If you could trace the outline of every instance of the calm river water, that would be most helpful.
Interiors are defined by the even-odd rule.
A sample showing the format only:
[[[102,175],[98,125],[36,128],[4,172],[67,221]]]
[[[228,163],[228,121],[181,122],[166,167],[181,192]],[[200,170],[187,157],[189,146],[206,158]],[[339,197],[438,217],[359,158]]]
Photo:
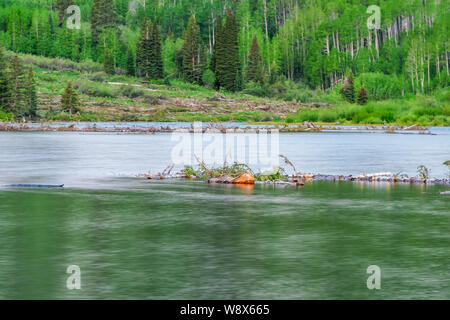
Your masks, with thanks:
[[[83,298],[106,299],[428,299],[450,299],[450,197],[438,193],[450,188],[442,186],[424,186],[314,182],[302,188],[259,185],[253,187],[213,186],[197,182],[151,181],[133,178],[138,173],[163,170],[170,162],[170,150],[173,145],[170,134],[141,135],[137,134],[79,133],[0,133],[0,184],[25,183],[66,184],[66,188],[58,190],[0,188],[0,298],[15,299]],[[294,163],[299,171],[335,174],[355,174],[385,171],[401,172],[414,176],[417,165],[423,164],[430,168],[432,176],[443,177],[448,173],[441,163],[450,159],[450,129],[435,129],[436,135],[420,135],[349,133],[280,134],[280,151]],[[66,285],[68,265],[78,265],[81,270],[81,290],[67,290]],[[366,285],[367,269],[371,264],[381,267],[381,290],[369,290]]]

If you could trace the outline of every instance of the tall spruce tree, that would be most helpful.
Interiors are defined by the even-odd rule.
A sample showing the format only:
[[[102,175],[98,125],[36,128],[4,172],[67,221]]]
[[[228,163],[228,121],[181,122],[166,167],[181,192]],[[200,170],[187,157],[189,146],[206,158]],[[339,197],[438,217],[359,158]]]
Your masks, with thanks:
[[[354,85],[353,74],[350,70],[349,74],[345,80],[343,86],[341,90],[341,93],[346,101],[350,103],[354,103],[355,101],[355,90]]]
[[[67,112],[71,115],[79,111],[79,107],[80,103],[77,92],[76,91],[73,87],[71,82],[69,82],[66,87],[62,95],[61,102],[61,109],[65,112]]]
[[[151,74],[151,66],[150,59],[153,55],[152,48],[152,30],[150,21],[148,19],[144,19],[143,23],[141,24],[140,31],[140,35],[136,47],[136,55],[137,67],[138,75],[144,77],[149,78]]]
[[[152,55],[150,63],[151,67],[151,78],[154,79],[159,79],[163,78],[164,73],[163,70],[163,66],[161,42],[159,34],[158,27],[156,21],[154,21],[152,29],[152,39],[151,44],[153,47],[151,51]]]
[[[222,79],[221,73],[223,69],[226,64],[225,59],[225,52],[223,44],[223,27],[222,18],[220,14],[217,18],[215,36],[215,41],[213,54],[210,67],[215,74],[216,80],[215,87],[217,90],[220,89],[220,79]]]
[[[114,0],[94,0],[94,4],[92,9],[91,24],[91,29],[94,46],[97,44],[98,38],[104,29],[110,28],[114,28],[116,25],[118,20],[115,8]]]
[[[131,47],[128,47],[127,52],[127,60],[126,69],[127,75],[132,76],[136,76],[136,65],[135,56],[133,51]]]
[[[216,70],[217,58],[216,59],[218,47],[219,49],[222,36],[222,29],[223,27],[221,15],[218,15],[216,23],[215,34],[215,41],[214,43],[212,55],[209,68],[216,74]]]
[[[10,105],[6,109],[6,111],[9,111],[18,116],[24,116],[26,113],[26,77],[24,65],[18,55],[16,54],[11,61],[9,71],[9,79],[11,92]]]
[[[32,68],[30,67],[28,71],[28,74],[26,84],[26,93],[25,97],[26,101],[26,115],[33,117],[37,117],[38,106],[38,102],[36,86],[34,78],[34,73]]]
[[[104,71],[108,74],[112,75],[115,74],[115,67],[114,58],[112,55],[111,51],[107,48],[105,48],[104,55],[104,62],[103,60]]]
[[[231,8],[228,12],[227,17],[223,31],[222,47],[219,51],[221,57],[223,54],[223,59],[219,57],[218,75],[220,85],[229,91],[237,91],[240,81],[240,71],[239,49],[238,38],[239,28],[236,22],[235,16]]]
[[[357,99],[357,103],[360,105],[365,105],[367,102],[369,98],[369,94],[367,90],[364,86],[361,86],[360,90],[358,92]]]
[[[263,62],[258,43],[256,35],[253,38],[251,49],[248,56],[247,70],[247,80],[250,81],[261,83],[263,82]]]
[[[188,26],[185,32],[184,37],[184,43],[182,51],[183,53],[183,71],[185,80],[189,82],[201,84],[203,72],[204,66],[204,53],[202,49],[202,46],[200,33],[200,29],[196,21],[194,16],[192,15],[189,21]]]
[[[10,85],[9,76],[8,72],[6,59],[4,54],[4,50],[0,43],[0,110],[4,110],[5,112],[8,108],[10,103],[10,97],[11,99],[10,92]]]

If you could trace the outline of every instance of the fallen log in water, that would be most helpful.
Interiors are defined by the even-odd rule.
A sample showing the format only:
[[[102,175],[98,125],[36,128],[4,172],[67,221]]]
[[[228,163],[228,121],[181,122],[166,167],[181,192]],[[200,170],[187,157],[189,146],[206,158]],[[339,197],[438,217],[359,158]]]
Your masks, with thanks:
[[[13,184],[9,185],[4,185],[0,186],[0,187],[5,188],[62,188],[65,186],[63,185],[49,185],[31,184]]]
[[[424,179],[417,177],[399,177],[395,175],[382,175],[378,174],[366,175],[355,176],[349,175],[334,175],[312,174],[297,174],[297,175],[289,177],[289,179],[295,179],[301,181],[340,181],[363,182],[379,182],[394,183],[417,184],[444,185],[450,185],[450,179],[444,179],[435,178],[429,179]]]
[[[346,175],[309,174],[299,173],[295,175],[283,176],[279,179],[262,181],[256,179],[254,175],[248,172],[246,172],[236,177],[229,174],[225,174],[203,180],[194,175],[187,175],[183,173],[178,173],[170,175],[162,175],[161,173],[153,174],[143,174],[135,176],[137,177],[155,180],[172,179],[187,179],[200,180],[212,184],[263,184],[284,185],[303,186],[307,181],[350,182],[369,182],[413,184],[444,185],[450,185],[450,179],[443,178],[423,179],[416,177],[399,177],[391,173],[381,173],[362,175],[358,176]]]
[[[150,171],[146,174],[137,175],[137,177],[141,177],[160,180],[173,178],[180,179],[194,179],[199,180],[213,184],[253,184],[258,183],[303,186],[306,181],[324,181],[337,182],[341,181],[356,182],[373,182],[419,184],[450,185],[450,179],[446,178],[438,179],[440,178],[425,179],[418,177],[408,177],[403,175],[386,172],[363,174],[357,176],[349,175],[332,175],[308,173],[299,173],[294,165],[288,158],[283,155],[278,155],[288,165],[293,169],[294,175],[287,175],[284,168],[278,167],[274,170],[261,173],[255,173],[247,164],[235,162],[233,165],[228,165],[226,161],[222,167],[212,168],[207,168],[204,162],[194,155],[199,165],[198,170],[188,165],[179,173],[172,175],[170,173],[173,169],[175,165],[169,165],[163,172],[152,175]]]

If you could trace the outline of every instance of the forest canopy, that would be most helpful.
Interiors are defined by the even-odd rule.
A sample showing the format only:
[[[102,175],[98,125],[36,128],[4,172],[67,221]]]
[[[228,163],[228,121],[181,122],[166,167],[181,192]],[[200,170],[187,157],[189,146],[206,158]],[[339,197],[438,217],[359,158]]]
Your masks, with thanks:
[[[109,72],[134,74],[151,78],[177,78],[234,91],[265,85],[284,79],[302,83],[312,89],[326,90],[342,84],[350,71],[355,77],[357,89],[363,84],[372,100],[396,97],[410,93],[429,93],[436,89],[448,86],[449,79],[450,3],[446,1],[411,0],[407,1],[387,0],[374,1],[332,0],[136,0],[0,0],[0,41],[7,50],[49,57],[60,57],[79,62],[92,60],[106,65]],[[81,14],[81,29],[68,29],[65,23],[70,15],[65,10],[70,4],[79,6]],[[367,13],[368,5],[379,5],[381,28],[372,30],[367,27],[367,21],[373,13]],[[142,52],[147,52],[147,66],[139,65]],[[153,34],[143,33],[144,26]]]

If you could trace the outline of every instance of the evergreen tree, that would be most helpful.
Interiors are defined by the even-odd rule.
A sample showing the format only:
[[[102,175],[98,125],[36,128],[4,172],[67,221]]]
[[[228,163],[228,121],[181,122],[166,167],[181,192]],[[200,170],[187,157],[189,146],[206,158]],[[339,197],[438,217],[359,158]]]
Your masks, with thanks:
[[[111,75],[115,74],[115,67],[114,58],[108,48],[106,48],[104,52],[104,60],[103,64],[104,70],[106,73]]]
[[[9,111],[18,116],[24,116],[26,112],[26,79],[25,70],[22,62],[16,53],[10,64],[9,79],[11,92],[10,99],[10,105],[6,109],[6,111]]]
[[[117,17],[115,7],[114,0],[94,0],[94,4],[92,9],[91,24],[91,29],[93,40],[93,44],[96,45],[99,36],[104,29],[111,28],[115,28],[117,21]]]
[[[215,87],[218,91],[220,88],[220,81],[223,77],[222,76],[223,70],[226,65],[225,56],[225,52],[223,44],[223,28],[222,17],[219,15],[217,18],[216,30],[215,35],[215,41],[213,55],[211,61],[211,69],[215,74],[216,80]]]
[[[215,36],[215,43],[214,43],[212,55],[209,68],[215,73],[216,73],[216,68],[217,60],[216,55],[217,57],[217,51],[220,46],[222,35],[222,29],[223,27],[221,15],[218,15],[216,23]]]
[[[79,107],[80,103],[77,92],[76,91],[73,87],[71,82],[69,82],[63,93],[61,101],[61,108],[64,112],[68,112],[71,115],[79,111]]]
[[[37,116],[38,105],[38,101],[33,69],[30,67],[28,71],[28,75],[26,83],[26,97],[25,95],[26,102],[27,112],[26,110],[26,115],[33,117]]]
[[[9,76],[7,68],[7,64],[6,59],[4,55],[4,50],[0,43],[0,110],[7,110],[9,106],[10,102],[10,87]]]
[[[251,49],[248,56],[247,69],[247,80],[250,81],[262,83],[263,81],[263,62],[258,43],[256,36],[254,36],[252,43]]]
[[[350,103],[354,103],[355,101],[355,93],[353,77],[353,72],[352,74],[351,70],[348,76],[345,80],[343,86],[341,90],[341,93],[346,101]]]
[[[200,29],[196,21],[194,16],[192,15],[189,22],[188,26],[185,32],[184,39],[184,43],[182,51],[183,53],[183,71],[185,80],[189,82],[196,83],[202,83],[202,79],[204,63],[204,54],[202,48],[200,33]]]
[[[238,38],[239,28],[236,22],[235,16],[231,8],[228,13],[223,33],[223,37],[221,45],[223,47],[218,50],[220,54],[218,55],[219,63],[218,69],[219,82],[227,91],[238,91],[237,85],[239,82],[240,74],[240,68],[239,51]]]
[[[58,18],[60,28],[63,25],[66,13],[67,8],[71,5],[74,4],[74,0],[56,0],[56,2],[55,7],[58,13]]]
[[[243,76],[242,71],[240,67],[240,65],[236,73],[236,76],[234,84],[234,91],[241,91],[243,88]]]
[[[150,77],[151,71],[150,57],[152,56],[152,47],[151,34],[152,36],[151,24],[148,19],[144,19],[144,20],[140,28],[140,35],[137,43],[136,50],[136,55],[138,74],[139,76],[143,76],[147,78]]]
[[[163,63],[161,51],[162,51],[161,45],[161,41],[159,36],[158,27],[156,21],[155,21],[153,25],[152,32],[152,40],[151,44],[152,46],[151,50],[152,54],[150,62],[151,68],[151,78],[154,79],[159,79],[163,78],[164,74],[163,69]]]
[[[367,90],[364,86],[361,86],[360,90],[358,92],[357,99],[357,103],[360,105],[365,105],[367,102],[369,98],[369,94]]]
[[[127,70],[127,75],[132,76],[136,76],[136,65],[135,58],[133,50],[129,47],[128,46],[127,53],[127,62],[126,66]]]

